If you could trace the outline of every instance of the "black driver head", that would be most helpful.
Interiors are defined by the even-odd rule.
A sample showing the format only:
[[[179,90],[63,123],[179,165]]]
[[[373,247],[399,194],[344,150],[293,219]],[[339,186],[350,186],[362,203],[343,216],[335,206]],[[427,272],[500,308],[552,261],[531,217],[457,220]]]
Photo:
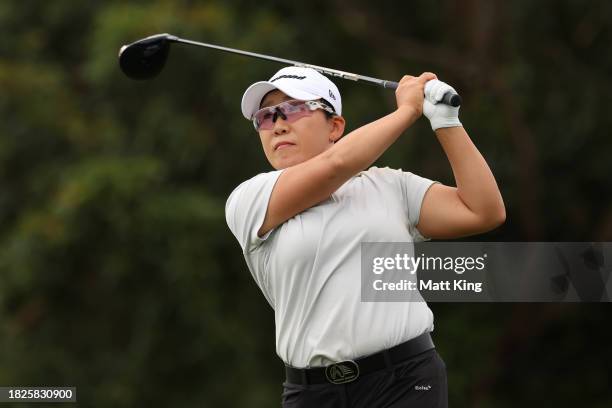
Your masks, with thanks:
[[[163,69],[169,53],[170,43],[177,37],[167,34],[158,34],[140,40],[122,47],[119,53],[119,64],[122,71],[130,78],[138,80],[144,80],[152,78],[159,74]]]

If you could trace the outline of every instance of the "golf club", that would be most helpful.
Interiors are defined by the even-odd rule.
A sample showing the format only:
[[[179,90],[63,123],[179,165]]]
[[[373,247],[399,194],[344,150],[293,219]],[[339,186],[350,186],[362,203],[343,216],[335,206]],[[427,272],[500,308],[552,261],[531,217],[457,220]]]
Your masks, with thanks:
[[[128,77],[138,80],[146,80],[154,77],[162,71],[168,56],[171,43],[179,43],[214,49],[226,52],[238,54],[277,62],[288,65],[311,68],[325,75],[356,81],[362,81],[395,90],[398,86],[397,82],[379,79],[347,72],[309,64],[251,52],[183,39],[166,33],[150,36],[127,45],[122,46],[119,52],[119,64],[121,69]],[[448,91],[440,102],[454,107],[461,106],[461,96],[455,93]]]

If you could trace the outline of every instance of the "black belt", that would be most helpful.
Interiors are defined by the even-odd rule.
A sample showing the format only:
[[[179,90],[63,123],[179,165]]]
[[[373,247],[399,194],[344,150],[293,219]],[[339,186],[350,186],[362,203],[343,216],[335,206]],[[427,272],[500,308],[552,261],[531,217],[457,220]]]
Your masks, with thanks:
[[[355,381],[360,375],[364,375],[388,367],[390,367],[411,357],[431,349],[435,347],[429,333],[424,334],[393,347],[368,356],[354,360],[348,360],[335,363],[325,367],[320,367],[305,369],[301,369],[288,366],[285,366],[286,376],[287,382],[295,384],[319,384],[324,383],[341,384]]]

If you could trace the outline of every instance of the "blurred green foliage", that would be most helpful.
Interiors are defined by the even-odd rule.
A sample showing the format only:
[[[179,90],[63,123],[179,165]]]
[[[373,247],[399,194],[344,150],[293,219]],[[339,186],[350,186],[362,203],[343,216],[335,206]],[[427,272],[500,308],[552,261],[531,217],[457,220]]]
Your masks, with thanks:
[[[73,0],[46,2],[6,0],[0,3],[0,104],[0,385],[78,386],[79,405],[99,407],[168,406],[278,407],[284,370],[275,355],[273,314],[251,278],[237,244],[225,224],[223,210],[226,197],[239,182],[269,168],[251,124],[240,115],[239,101],[246,86],[279,70],[279,65],[211,51],[174,46],[164,72],[152,82],[129,81],[118,69],[117,52],[121,45],[155,33],[168,32],[184,37],[388,79],[430,70],[456,87],[465,99],[460,118],[495,172],[507,205],[509,219],[503,227],[473,240],[603,241],[612,238],[611,128],[612,3],[605,1],[432,1],[359,3],[340,0],[303,2],[189,1],[78,2]],[[436,343],[448,366],[451,406],[611,406],[608,305],[516,304],[512,305],[431,304],[436,316]],[[452,184],[452,172],[427,123],[420,121],[380,159],[379,164],[397,167]],[[339,80],[349,132],[395,108],[393,92]]]

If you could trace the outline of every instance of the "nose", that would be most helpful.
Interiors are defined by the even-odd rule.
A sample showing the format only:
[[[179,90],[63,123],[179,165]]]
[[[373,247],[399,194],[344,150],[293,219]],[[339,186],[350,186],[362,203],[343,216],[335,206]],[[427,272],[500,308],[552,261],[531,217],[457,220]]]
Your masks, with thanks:
[[[288,133],[289,129],[288,128],[288,124],[285,119],[279,116],[274,123],[274,128],[273,128],[275,136],[276,135],[280,135]]]

